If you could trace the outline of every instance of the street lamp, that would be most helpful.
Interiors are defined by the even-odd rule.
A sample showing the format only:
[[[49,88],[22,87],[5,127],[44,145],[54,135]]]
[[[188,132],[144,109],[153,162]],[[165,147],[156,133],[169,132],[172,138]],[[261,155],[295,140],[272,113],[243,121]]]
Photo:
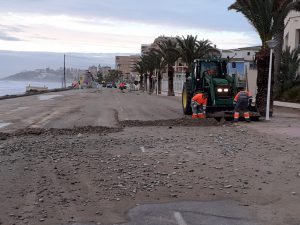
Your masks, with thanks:
[[[277,41],[272,39],[266,42],[268,46],[270,49],[270,56],[269,73],[268,81],[267,98],[266,115],[266,120],[270,120],[269,114],[270,110],[270,103],[271,87],[271,78],[272,68],[273,52],[274,48],[276,47],[278,43]]]

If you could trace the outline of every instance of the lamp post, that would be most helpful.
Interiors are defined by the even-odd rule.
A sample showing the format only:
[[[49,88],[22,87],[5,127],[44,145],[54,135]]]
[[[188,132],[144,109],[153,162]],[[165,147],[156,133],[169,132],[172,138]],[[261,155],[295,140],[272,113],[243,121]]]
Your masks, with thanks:
[[[272,68],[273,52],[274,48],[277,46],[278,42],[272,39],[266,42],[268,46],[270,49],[270,57],[269,72],[268,81],[267,98],[266,115],[266,119],[267,121],[270,120],[269,113],[270,115],[270,103],[271,87],[271,81],[272,77],[271,76],[272,72]]]

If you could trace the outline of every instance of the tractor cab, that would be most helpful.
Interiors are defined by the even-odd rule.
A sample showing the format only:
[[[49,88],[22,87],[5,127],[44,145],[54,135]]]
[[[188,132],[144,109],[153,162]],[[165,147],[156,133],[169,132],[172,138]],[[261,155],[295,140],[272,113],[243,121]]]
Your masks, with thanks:
[[[208,94],[208,106],[226,107],[233,108],[233,99],[236,92],[234,83],[234,79],[227,74],[227,62],[223,60],[195,60],[194,65],[194,69],[191,77],[188,78],[188,83],[189,81],[193,93],[200,91]]]

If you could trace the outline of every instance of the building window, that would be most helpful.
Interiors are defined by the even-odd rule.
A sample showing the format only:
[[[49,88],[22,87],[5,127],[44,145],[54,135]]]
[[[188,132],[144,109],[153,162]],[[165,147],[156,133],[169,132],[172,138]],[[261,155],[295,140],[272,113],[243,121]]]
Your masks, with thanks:
[[[247,52],[247,55],[250,56],[250,52]]]
[[[295,48],[298,48],[300,45],[300,29],[297,29],[296,32],[296,44]]]
[[[232,62],[232,68],[236,68],[236,62]]]

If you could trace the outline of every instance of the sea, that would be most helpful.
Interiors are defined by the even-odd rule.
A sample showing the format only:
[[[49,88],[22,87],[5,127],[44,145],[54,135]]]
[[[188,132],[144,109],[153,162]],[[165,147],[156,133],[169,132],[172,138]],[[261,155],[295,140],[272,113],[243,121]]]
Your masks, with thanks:
[[[31,86],[35,86],[44,87],[44,86],[48,87],[48,89],[60,88],[62,87],[62,83],[60,82],[40,82],[22,81],[14,81],[0,80],[0,96],[9,95],[20,94],[24,94],[26,91],[26,86],[31,85]]]

